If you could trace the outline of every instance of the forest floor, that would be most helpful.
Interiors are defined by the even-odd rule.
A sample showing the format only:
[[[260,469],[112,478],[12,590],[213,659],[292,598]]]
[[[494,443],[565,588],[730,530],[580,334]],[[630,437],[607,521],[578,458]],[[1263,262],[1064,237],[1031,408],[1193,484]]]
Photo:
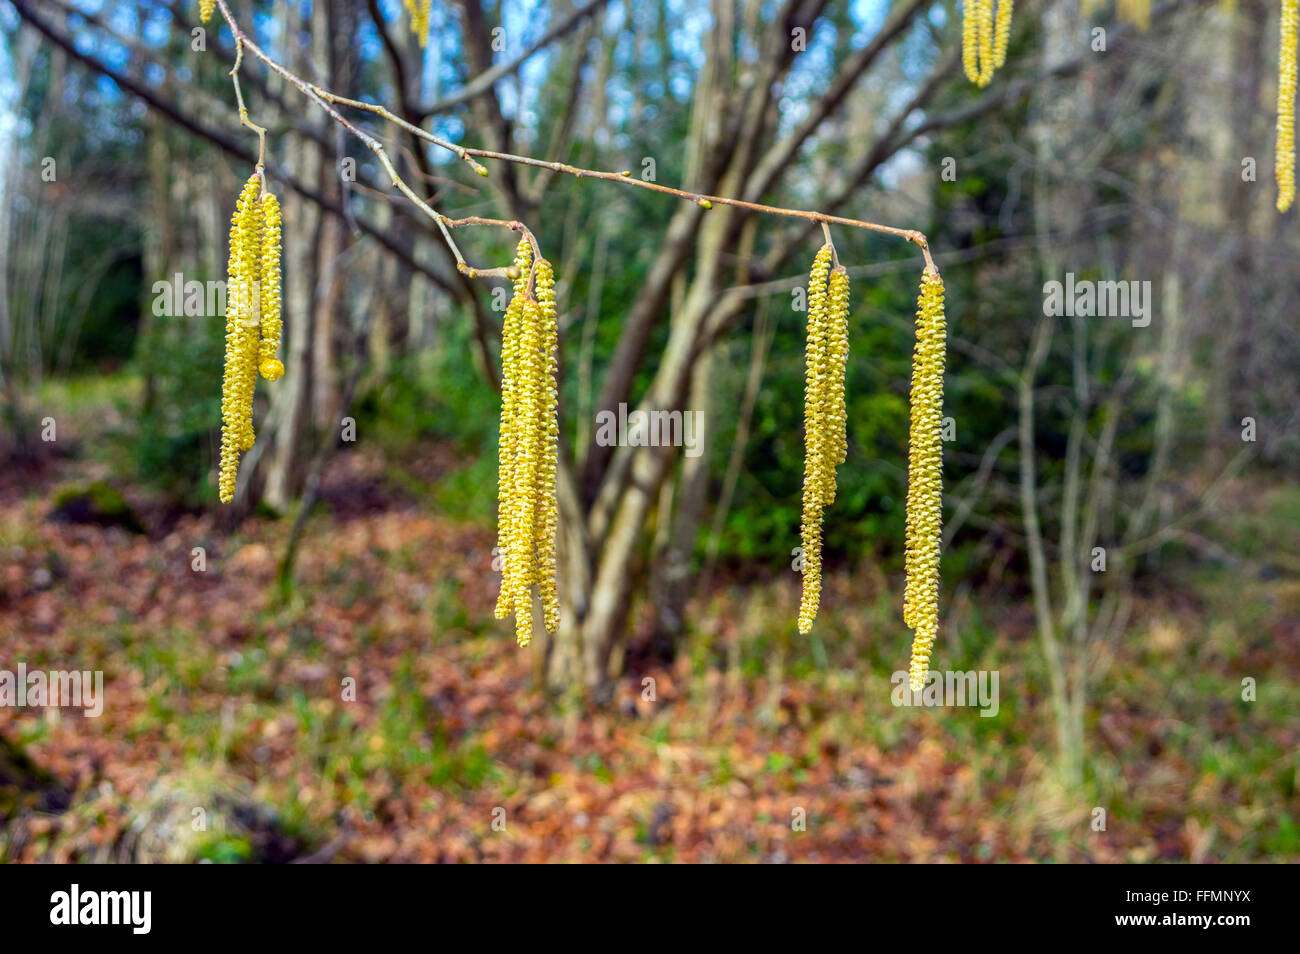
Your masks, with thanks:
[[[290,593],[275,584],[288,521],[253,517],[227,528],[216,513],[153,510],[143,493],[123,488],[142,526],[101,525],[57,502],[60,489],[112,476],[79,452],[0,477],[0,668],[103,670],[106,704],[98,719],[73,710],[0,708],[0,860],[427,861],[1300,861],[1300,688],[1300,582],[1268,562],[1269,552],[1300,553],[1300,494],[1295,489],[1241,496],[1250,512],[1234,516],[1230,559],[1148,587],[1087,706],[1088,775],[1072,789],[1056,781],[1052,714],[1030,614],[1023,604],[957,589],[939,656],[945,669],[998,670],[1001,698],[992,718],[975,709],[894,707],[890,674],[906,666],[908,635],[896,617],[897,583],[869,565],[831,578],[815,638],[794,637],[795,583],[719,584],[693,605],[691,636],[673,664],[629,673],[606,709],[555,698],[535,686],[531,657],[492,616],[497,576],[491,570],[492,526],[438,514],[389,482],[383,455],[356,450],[337,456],[325,475],[322,512],[309,520]],[[421,448],[430,474],[446,463],[437,445]],[[1242,678],[1254,678],[1258,701],[1242,701]],[[644,678],[654,679],[655,701],[643,698]]]

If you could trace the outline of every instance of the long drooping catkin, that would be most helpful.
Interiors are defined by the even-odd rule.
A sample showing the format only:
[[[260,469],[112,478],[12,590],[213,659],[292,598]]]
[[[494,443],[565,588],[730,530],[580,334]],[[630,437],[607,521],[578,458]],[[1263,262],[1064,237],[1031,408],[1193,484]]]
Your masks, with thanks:
[[[526,237],[519,245],[514,263],[519,272],[503,326],[502,408],[498,470],[499,511],[498,546],[503,559],[503,577],[494,615],[502,619],[514,612],[517,642],[528,646],[533,634],[532,586],[538,587],[547,632],[556,633],[560,622],[556,570],[558,431],[557,409],[558,331],[553,269],[544,258],[533,262],[530,240]]]
[[[226,344],[222,391],[222,417],[223,421],[219,478],[219,497],[224,504],[230,502],[234,495],[240,452],[252,446],[253,434],[251,419],[252,392],[249,375],[256,360],[256,326],[249,327],[253,317],[252,291],[258,278],[260,248],[257,244],[261,211],[258,195],[261,185],[261,175],[255,172],[243,187],[231,219],[228,269],[226,319]]]
[[[1005,66],[1013,9],[1013,0],[998,0],[996,19],[996,28],[993,53],[993,64],[996,69]]]
[[[1280,212],[1286,212],[1293,203],[1295,195],[1295,109],[1297,74],[1297,29],[1300,24],[1300,0],[1281,0],[1275,160],[1275,174],[1278,190],[1276,205]]]
[[[259,345],[260,305],[260,275],[262,251],[263,209],[255,190],[240,213],[240,260],[241,278],[238,293],[241,302],[240,347],[243,356],[240,364],[239,399],[239,447],[241,451],[249,451],[256,441],[252,418],[252,406],[256,380]]]
[[[417,37],[422,48],[427,44],[431,14],[431,8],[432,0],[404,0],[404,4],[410,20],[410,27],[413,34]]]
[[[962,59],[963,69],[968,79],[983,88],[990,83],[996,70],[1005,64],[1013,11],[1013,0],[964,0],[962,27]]]
[[[281,225],[278,201],[272,193],[262,197],[262,231],[259,284],[260,288],[260,337],[258,360],[258,368],[262,377],[270,381],[278,380],[284,373],[283,364],[277,357],[282,328],[280,286]]]
[[[978,48],[979,32],[979,13],[983,0],[963,0],[962,64],[965,74],[970,82],[979,83],[979,52]]]
[[[207,23],[211,18],[216,6],[216,0],[200,0],[199,4],[200,14],[200,19],[202,23]]]
[[[536,295],[540,311],[539,342],[542,365],[542,379],[539,391],[538,409],[541,456],[537,486],[538,495],[536,580],[544,611],[545,627],[549,633],[557,633],[559,621],[559,606],[556,582],[556,537],[558,526],[556,487],[558,456],[558,402],[557,383],[558,361],[558,329],[553,269],[545,259],[538,262],[536,273]]]
[[[849,347],[847,322],[849,305],[849,278],[846,270],[840,265],[831,272],[827,303],[826,345],[828,376],[825,387],[826,400],[827,434],[826,444],[828,459],[825,505],[829,506],[835,501],[836,489],[835,469],[847,459],[847,413],[845,387],[847,360]]]
[[[942,456],[941,437],[946,328],[942,279],[928,267],[923,275],[918,300],[910,400],[911,420],[906,525],[904,620],[914,631],[909,684],[914,691],[923,688],[938,627],[938,595],[942,502]]]
[[[978,83],[979,87],[985,87],[991,82],[994,72],[994,13],[993,6],[994,0],[980,0],[979,15],[979,39],[980,63]]]
[[[277,198],[266,191],[260,166],[243,187],[231,219],[226,312],[226,345],[222,389],[222,430],[219,493],[222,503],[229,503],[234,497],[240,454],[254,447],[255,435],[252,422],[253,396],[258,373],[272,381],[282,376],[284,367],[276,356],[281,332],[280,262],[281,250],[280,212]]]
[[[519,244],[514,261],[519,273],[514,282],[514,291],[504,316],[501,357],[502,361],[502,404],[499,434],[498,500],[498,550],[503,564],[503,580],[495,611],[496,618],[503,619],[514,611],[514,594],[509,582],[511,578],[509,561],[510,537],[515,525],[515,496],[514,492],[517,450],[518,395],[522,385],[520,379],[523,348],[521,339],[524,305],[532,260],[531,244],[524,237]]]
[[[539,351],[540,337],[540,307],[530,296],[524,303],[520,338],[521,350],[517,397],[518,415],[514,426],[516,451],[513,490],[513,525],[510,531],[506,562],[515,615],[517,643],[527,647],[532,637],[531,586],[534,578],[535,524],[540,454],[540,427],[536,409],[540,396],[541,360]]]
[[[807,295],[807,314],[805,382],[805,468],[803,488],[801,532],[802,560],[802,589],[798,623],[799,632],[805,634],[810,632],[819,607],[821,588],[822,513],[830,483],[833,479],[832,451],[828,444],[830,357],[826,332],[830,324],[827,278],[831,266],[832,248],[828,243],[819,250],[811,267]]]

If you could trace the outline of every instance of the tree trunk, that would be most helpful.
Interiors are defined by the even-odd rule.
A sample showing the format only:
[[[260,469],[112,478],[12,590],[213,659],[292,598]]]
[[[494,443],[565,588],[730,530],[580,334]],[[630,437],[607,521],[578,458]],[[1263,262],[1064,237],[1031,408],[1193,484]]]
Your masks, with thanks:
[[[284,262],[293,264],[283,274],[283,303],[284,337],[281,344],[285,374],[272,388],[271,416],[276,422],[269,435],[266,476],[262,499],[272,508],[285,513],[302,490],[313,446],[311,408],[314,375],[312,358],[317,280],[318,276],[317,237],[324,215],[318,206],[295,195],[285,195],[283,214]],[[291,137],[285,141],[286,167],[295,169],[303,181],[317,183],[323,188],[327,179],[336,178],[322,157],[320,147],[308,137]],[[298,23],[296,8],[288,4],[280,10],[286,33],[307,27]],[[307,69],[306,54],[295,44],[295,68]]]

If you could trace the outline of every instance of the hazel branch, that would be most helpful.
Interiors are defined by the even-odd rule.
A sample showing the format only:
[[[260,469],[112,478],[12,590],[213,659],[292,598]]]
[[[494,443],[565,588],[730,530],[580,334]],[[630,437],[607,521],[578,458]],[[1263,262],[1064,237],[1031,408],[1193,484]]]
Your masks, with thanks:
[[[814,211],[794,209],[749,202],[724,196],[691,192],[631,177],[630,171],[614,173],[577,167],[569,164],[483,149],[456,147],[462,149],[468,156],[484,158],[543,168],[581,178],[589,178],[622,183],[692,201],[706,210],[717,204],[772,215],[800,218],[817,223],[847,226],[893,235],[914,243],[924,250],[928,248],[928,241],[922,231],[901,228]]]
[[[450,228],[477,225],[499,227],[521,232],[528,241],[533,251],[533,263],[530,269],[529,285],[532,285],[537,263],[543,259],[539,244],[533,232],[519,220],[508,220],[489,218],[478,216],[470,216],[458,219],[443,218],[443,224]],[[519,275],[518,266],[512,265],[499,268],[475,270],[471,277],[505,277],[512,280]]]
[[[264,168],[266,128],[251,121],[243,98],[238,74],[242,64],[243,50],[243,42],[237,34],[235,38],[236,50],[235,62],[229,74],[233,83],[241,125],[253,129],[259,136],[259,150],[256,168],[259,172]]]
[[[319,85],[304,80],[266,54],[236,23],[226,0],[216,1],[235,38],[237,53],[235,66],[232,71],[242,123],[258,131],[264,145],[265,130],[248,120],[237,78],[244,48],[304,94],[376,155],[396,187],[436,224],[454,256],[458,270],[470,277],[508,277],[512,266],[482,270],[469,265],[451,235],[451,223],[495,225],[514,229],[520,223],[480,219],[452,220],[438,213],[399,176],[381,142],[345,118],[334,106],[348,107],[370,112],[417,137],[456,155],[482,177],[490,174],[477,158],[515,163],[582,178],[621,183],[691,201],[708,211],[716,204],[769,215],[798,218],[823,225],[838,225],[892,235],[916,244],[924,254],[927,270],[937,272],[925,234],[918,230],[902,228],[815,211],[766,205],[723,196],[692,192],[635,178],[627,171],[613,173],[499,151],[465,147],[438,136],[392,113],[384,106],[341,96]]]
[[[217,0],[218,6],[234,37],[237,50],[236,63],[232,73],[238,90],[237,72],[242,63],[242,53],[245,48],[274,72],[296,87],[340,125],[360,140],[376,155],[396,187],[418,208],[434,221],[455,258],[458,270],[467,274],[476,271],[467,264],[450,231],[444,224],[442,215],[429,206],[398,174],[381,142],[352,123],[335,109],[332,104],[320,96],[315,85],[305,81],[270,57],[242,30],[235,20],[226,0]],[[249,125],[240,95],[238,96],[242,121]]]

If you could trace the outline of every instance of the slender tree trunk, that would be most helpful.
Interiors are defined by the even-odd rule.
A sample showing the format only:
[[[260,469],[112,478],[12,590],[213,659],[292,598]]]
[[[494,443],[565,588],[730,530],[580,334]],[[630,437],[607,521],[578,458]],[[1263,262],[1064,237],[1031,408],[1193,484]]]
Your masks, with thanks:
[[[284,261],[293,265],[284,269],[282,300],[284,331],[282,345],[285,373],[272,389],[272,414],[277,423],[270,435],[263,500],[277,511],[286,512],[302,490],[313,448],[311,406],[314,370],[311,354],[317,310],[315,306],[318,269],[316,245],[323,214],[317,206],[294,195],[286,195],[283,212]],[[285,143],[287,166],[297,171],[304,182],[318,182],[322,188],[333,172],[322,158],[319,146],[308,137],[291,137]],[[286,31],[299,30],[297,9],[288,4],[279,11]],[[294,45],[296,68],[306,70],[306,53]]]
[[[685,612],[687,603],[694,592],[697,575],[694,563],[695,546],[705,513],[710,476],[709,433],[712,424],[711,403],[711,381],[714,365],[714,357],[711,348],[697,362],[693,372],[689,406],[683,410],[683,437],[685,433],[687,416],[698,414],[704,426],[696,434],[698,456],[682,456],[681,473],[677,483],[676,504],[668,522],[668,539],[658,554],[651,589],[651,603],[656,614],[652,649],[657,657],[669,659],[685,629]]]

